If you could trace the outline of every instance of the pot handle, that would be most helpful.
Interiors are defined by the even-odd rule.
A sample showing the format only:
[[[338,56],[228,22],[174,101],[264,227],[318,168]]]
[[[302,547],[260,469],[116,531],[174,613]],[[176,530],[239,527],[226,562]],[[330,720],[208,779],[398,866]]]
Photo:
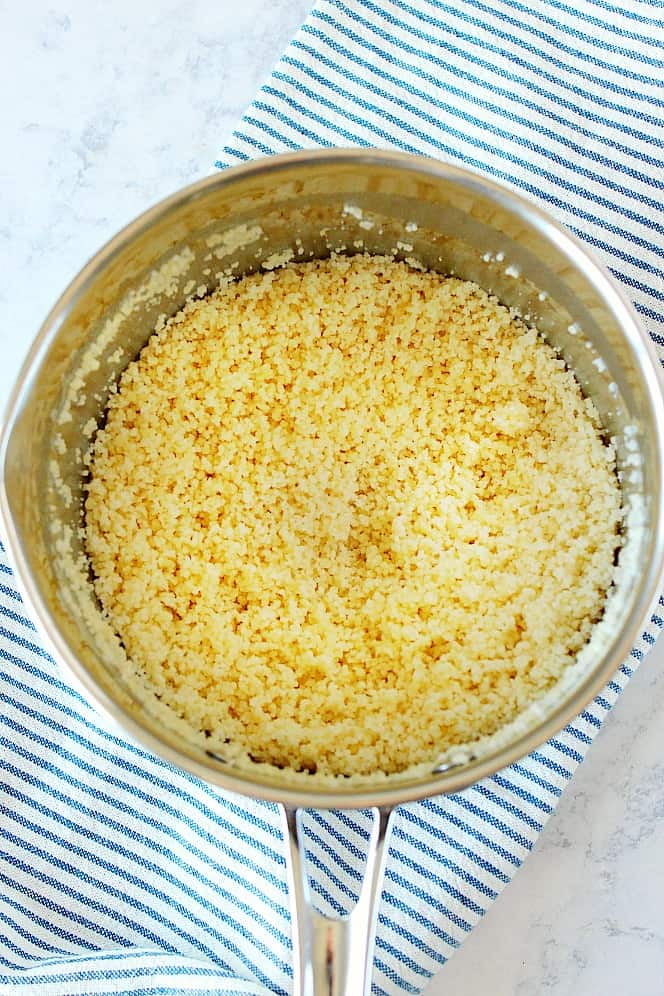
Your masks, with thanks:
[[[339,917],[328,917],[317,912],[312,905],[309,879],[306,871],[300,809],[289,809],[280,804],[284,828],[287,878],[290,899],[293,947],[293,996],[366,996],[370,993],[377,911],[381,892],[391,809],[372,809],[373,822],[364,877],[358,901],[349,914]]]

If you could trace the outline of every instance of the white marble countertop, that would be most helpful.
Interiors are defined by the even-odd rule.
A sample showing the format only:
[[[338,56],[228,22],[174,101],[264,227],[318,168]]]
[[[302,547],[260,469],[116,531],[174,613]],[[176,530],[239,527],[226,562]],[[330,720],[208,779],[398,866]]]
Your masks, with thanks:
[[[0,238],[3,278],[0,287],[0,403],[2,407],[30,342],[51,304],[87,258],[124,223],[157,199],[209,172],[215,155],[308,9],[309,0],[118,0],[65,0],[53,7],[38,0],[3,5],[3,57],[1,68],[3,154],[0,160]],[[635,677],[605,726],[523,869],[465,944],[427,989],[428,996],[532,996],[543,992],[552,996],[657,996],[664,991],[664,648],[661,642]]]

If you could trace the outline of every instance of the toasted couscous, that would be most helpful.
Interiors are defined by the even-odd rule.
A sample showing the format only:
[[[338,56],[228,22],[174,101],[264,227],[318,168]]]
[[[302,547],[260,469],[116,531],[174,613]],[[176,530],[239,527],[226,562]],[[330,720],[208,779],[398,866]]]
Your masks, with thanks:
[[[358,255],[284,266],[230,283],[203,300],[193,301],[155,333],[123,374],[93,445],[86,505],[86,544],[99,600],[131,659],[162,700],[202,735],[221,737],[253,759],[294,770],[343,775],[398,772],[435,758],[451,747],[489,736],[552,687],[589,637],[611,585],[620,519],[620,497],[612,449],[603,442],[598,415],[569,370],[546,342],[478,286],[384,258]]]

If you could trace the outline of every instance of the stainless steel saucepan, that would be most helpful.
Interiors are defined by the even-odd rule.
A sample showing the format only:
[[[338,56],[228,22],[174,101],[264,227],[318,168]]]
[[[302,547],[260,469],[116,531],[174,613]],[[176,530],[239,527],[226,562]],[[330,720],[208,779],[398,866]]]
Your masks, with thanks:
[[[1,509],[10,551],[25,597],[57,659],[67,666],[86,694],[145,747],[222,789],[279,803],[283,816],[293,923],[295,992],[308,995],[366,993],[371,973],[375,913],[390,812],[405,801],[461,790],[527,754],[571,720],[613,675],[641,630],[659,586],[664,548],[663,516],[664,416],[658,363],[648,339],[611,277],[571,235],[534,205],[482,176],[428,159],[371,150],[329,150],[291,154],[242,165],[196,183],[150,209],[111,240],[81,271],[54,307],[36,338],[12,396],[1,441],[2,480]],[[608,436],[614,440],[627,510],[616,587],[593,650],[524,721],[487,745],[411,775],[320,785],[315,779],[272,772],[264,765],[243,768],[201,744],[157,710],[151,696],[134,687],[117,663],[81,555],[83,458],[114,381],[144,344],[160,317],[175,314],[191,293],[205,294],[223,280],[283,261],[324,256],[333,251],[385,253],[475,281],[540,328],[573,369],[600,412]],[[364,882],[356,908],[346,918],[326,918],[313,909],[304,865],[300,819],[305,808],[367,808],[375,815]]]

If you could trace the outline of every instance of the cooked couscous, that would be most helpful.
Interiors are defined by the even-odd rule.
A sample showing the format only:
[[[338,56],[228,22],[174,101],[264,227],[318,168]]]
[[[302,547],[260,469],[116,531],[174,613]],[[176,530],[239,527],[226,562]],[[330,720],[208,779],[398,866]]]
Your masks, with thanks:
[[[435,758],[449,748],[493,733],[551,687],[588,639],[611,584],[620,518],[620,497],[612,450],[602,441],[598,415],[561,359],[539,336],[476,285],[380,257],[354,256],[297,264],[244,278],[188,305],[153,336],[123,374],[93,445],[86,508],[86,542],[99,600],[131,659],[161,699],[202,735],[222,737],[253,759],[292,769],[343,775],[396,772]]]

